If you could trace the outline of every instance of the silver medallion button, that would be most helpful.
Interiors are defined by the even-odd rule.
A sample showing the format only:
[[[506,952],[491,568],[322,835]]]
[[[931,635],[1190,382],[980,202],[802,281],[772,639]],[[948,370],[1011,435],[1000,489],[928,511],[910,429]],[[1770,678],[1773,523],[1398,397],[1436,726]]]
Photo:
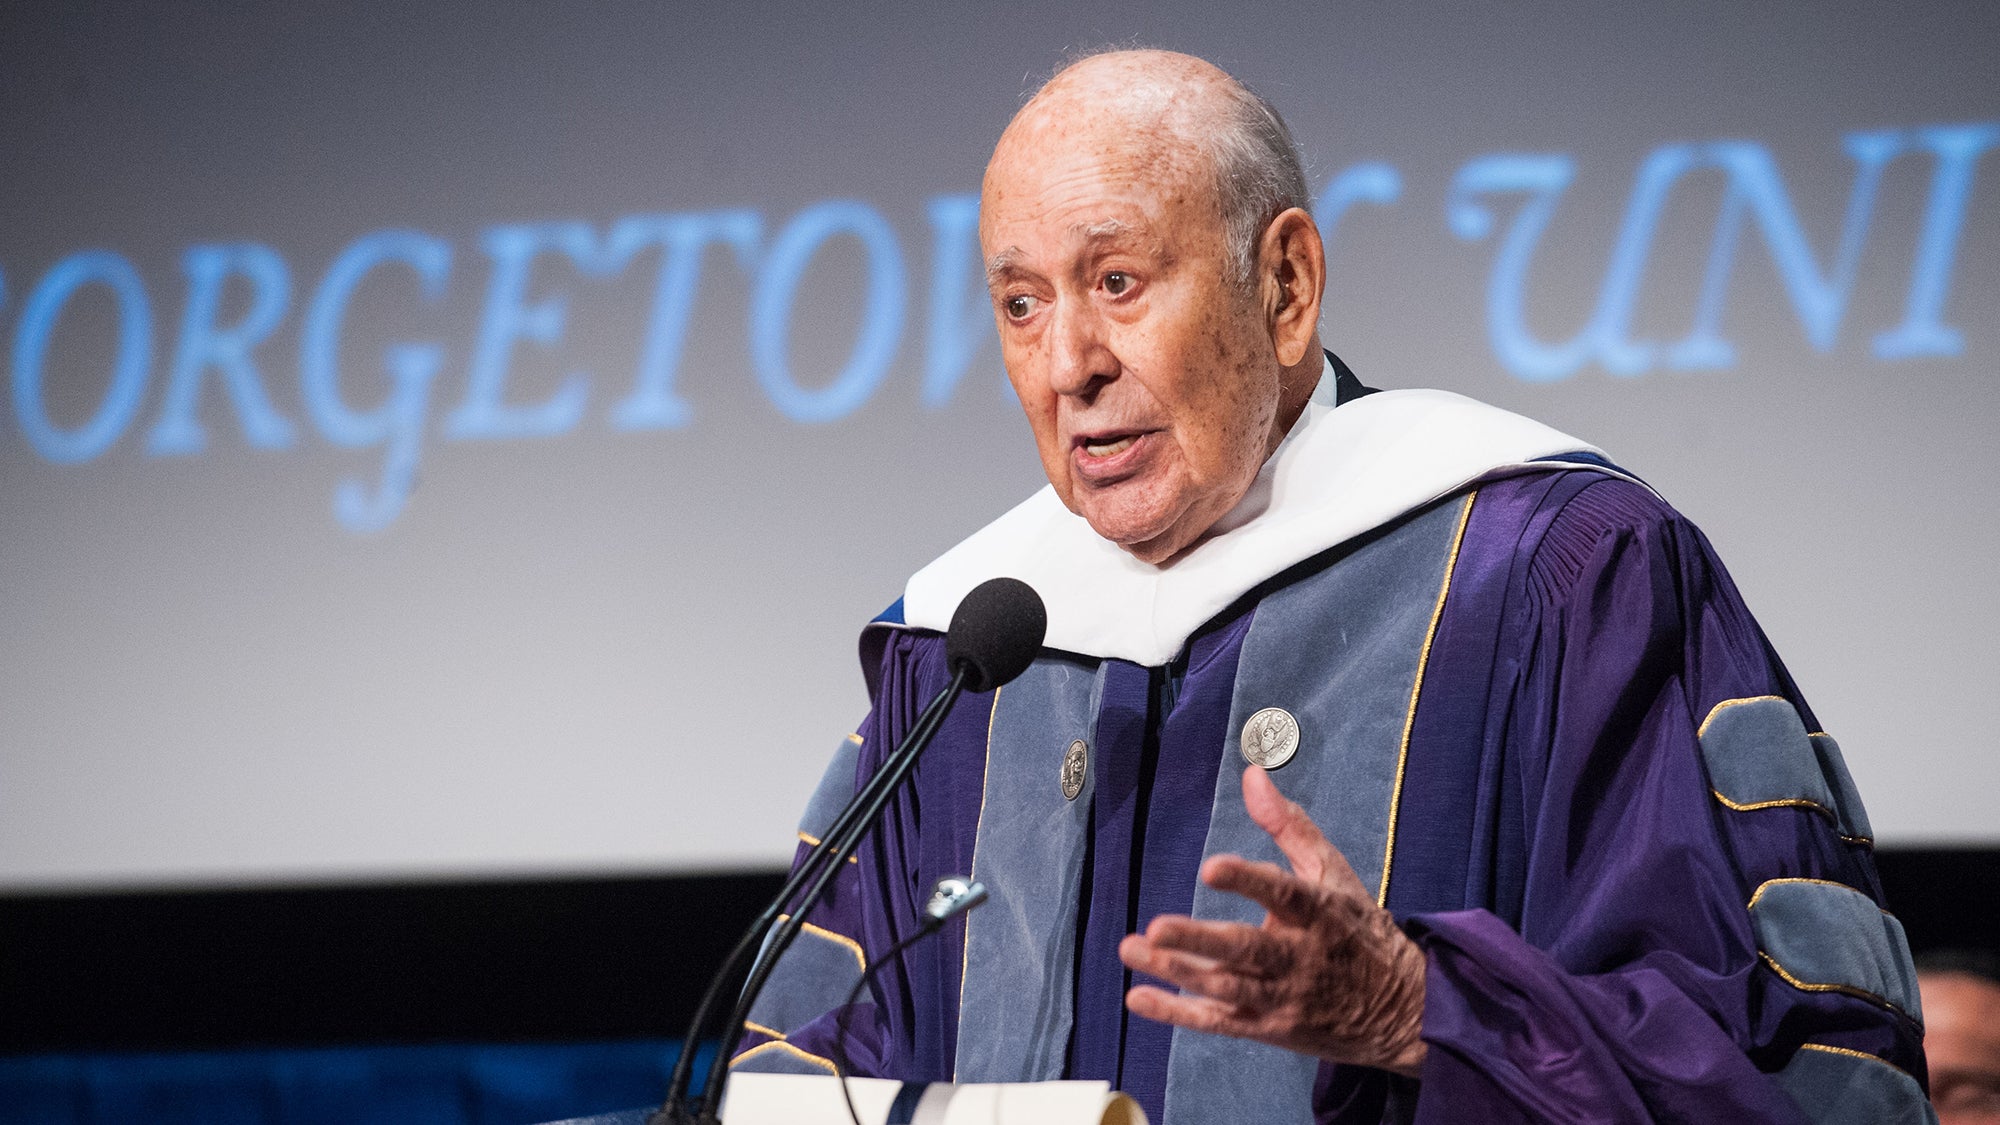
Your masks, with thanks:
[[[1060,778],[1061,791],[1067,800],[1076,800],[1083,787],[1087,768],[1088,746],[1082,739],[1071,742],[1063,761]]]
[[[1299,725],[1292,715],[1280,708],[1271,707],[1258,711],[1247,720],[1242,731],[1240,746],[1243,757],[1248,763],[1273,771],[1286,764],[1296,753],[1300,739]]]

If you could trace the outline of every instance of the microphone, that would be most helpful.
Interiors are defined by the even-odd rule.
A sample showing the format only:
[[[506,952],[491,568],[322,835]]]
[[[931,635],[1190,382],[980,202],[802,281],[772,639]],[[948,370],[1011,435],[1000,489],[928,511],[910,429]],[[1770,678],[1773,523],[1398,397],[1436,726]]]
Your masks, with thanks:
[[[825,896],[835,876],[900,787],[964,690],[988,691],[1018,676],[1032,661],[1046,630],[1046,610],[1033,588],[1015,579],[998,577],[972,589],[955,610],[946,639],[947,664],[952,678],[917,717],[904,739],[841,811],[822,839],[792,873],[777,896],[749,927],[713,978],[689,1026],[663,1105],[649,1117],[649,1125],[678,1125],[715,1123],[733,1046],[739,1040],[752,1005],[782,954],[796,937],[810,909]],[[696,1116],[687,1110],[693,1052],[726,985],[754,952],[757,957],[726,1026]],[[801,887],[806,888],[788,918],[763,942]],[[952,913],[978,904],[971,894],[973,885],[967,886],[965,905],[954,907]]]
[[[948,875],[935,882],[933,893],[922,910],[928,920],[925,925],[933,928],[964,912],[984,903],[988,896],[987,887],[965,876]]]
[[[1033,588],[1018,579],[1004,577],[987,580],[968,593],[953,613],[946,638],[947,666],[956,672],[962,666],[972,669],[966,689],[983,693],[1014,679],[1029,666],[1042,643],[1047,625],[1045,606]]]
[[[848,1031],[848,1013],[871,982],[884,966],[893,963],[902,952],[918,941],[938,931],[949,920],[984,903],[988,897],[987,887],[967,876],[947,875],[935,881],[932,894],[921,910],[916,931],[899,941],[886,953],[871,962],[850,991],[836,1015],[831,1060],[852,1125],[861,1125],[848,1085],[850,1067],[845,1048]]]

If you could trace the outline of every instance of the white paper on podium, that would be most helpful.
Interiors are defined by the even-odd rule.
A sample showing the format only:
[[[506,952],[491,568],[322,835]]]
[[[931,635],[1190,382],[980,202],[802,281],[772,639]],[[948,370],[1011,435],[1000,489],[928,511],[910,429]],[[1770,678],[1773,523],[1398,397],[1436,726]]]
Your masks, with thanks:
[[[1014,1084],[929,1084],[910,1119],[911,1125],[1148,1125],[1145,1114],[1135,1101],[1101,1081],[1057,1081]],[[723,1125],[852,1125],[837,1079],[831,1076],[751,1073],[732,1074],[723,1108]],[[904,1083],[889,1079],[850,1078],[849,1089],[861,1125],[884,1125]]]

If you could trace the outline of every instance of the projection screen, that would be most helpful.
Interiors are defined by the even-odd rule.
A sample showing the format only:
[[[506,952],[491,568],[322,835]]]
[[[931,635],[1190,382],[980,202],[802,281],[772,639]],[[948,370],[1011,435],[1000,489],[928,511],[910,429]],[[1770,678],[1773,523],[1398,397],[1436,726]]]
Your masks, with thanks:
[[[1204,54],[1244,78],[1285,112],[1308,158],[1330,256],[1325,339],[1372,386],[1439,386],[1532,415],[1603,446],[1703,526],[1851,765],[1884,843],[1995,843],[2000,774],[1980,705],[2000,679],[1995,588],[2000,259],[1999,6],[1977,3],[1420,3],[1393,4],[802,5],[524,4],[11,6],[2,21],[0,245],[0,889],[206,886],[495,875],[728,870],[781,864],[819,769],[866,707],[853,642],[913,569],[1040,486],[1038,464],[1002,372],[976,246],[977,190],[989,148],[1016,106],[1069,51],[1140,42]]]

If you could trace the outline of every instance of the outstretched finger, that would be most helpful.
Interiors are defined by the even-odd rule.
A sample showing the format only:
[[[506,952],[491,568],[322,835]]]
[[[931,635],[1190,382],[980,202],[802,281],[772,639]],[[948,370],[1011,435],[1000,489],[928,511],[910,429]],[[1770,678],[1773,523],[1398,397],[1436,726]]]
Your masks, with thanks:
[[[1223,1001],[1203,996],[1177,994],[1155,986],[1140,985],[1127,992],[1126,1003],[1129,1010],[1142,1017],[1200,1031],[1245,1038],[1262,1038],[1269,1033],[1262,1018]]]
[[[1370,897],[1344,856],[1327,838],[1303,808],[1281,795],[1265,770],[1252,766],[1246,768],[1242,786],[1246,809],[1254,821],[1270,835],[1300,878]]]
[[[1288,973],[1297,961],[1293,947],[1266,928],[1233,922],[1199,920],[1182,916],[1163,916],[1150,923],[1143,936],[1149,947],[1201,957],[1250,977],[1275,978]]]
[[[1233,855],[1211,857],[1201,868],[1201,880],[1212,888],[1247,898],[1265,908],[1276,921],[1295,926],[1307,926],[1324,913],[1323,894],[1321,888],[1301,877],[1284,871],[1273,864],[1249,861]]]
[[[1252,765],[1244,770],[1242,789],[1246,810],[1254,821],[1271,837],[1299,876],[1310,881],[1319,881],[1326,867],[1328,856],[1338,854],[1301,806],[1284,797],[1264,769]]]
[[[1195,995],[1214,999],[1249,1012],[1267,1010],[1280,1002],[1282,991],[1280,983],[1267,978],[1245,975],[1206,958],[1154,947],[1134,951],[1130,957],[1121,945],[1121,956],[1129,967]]]

